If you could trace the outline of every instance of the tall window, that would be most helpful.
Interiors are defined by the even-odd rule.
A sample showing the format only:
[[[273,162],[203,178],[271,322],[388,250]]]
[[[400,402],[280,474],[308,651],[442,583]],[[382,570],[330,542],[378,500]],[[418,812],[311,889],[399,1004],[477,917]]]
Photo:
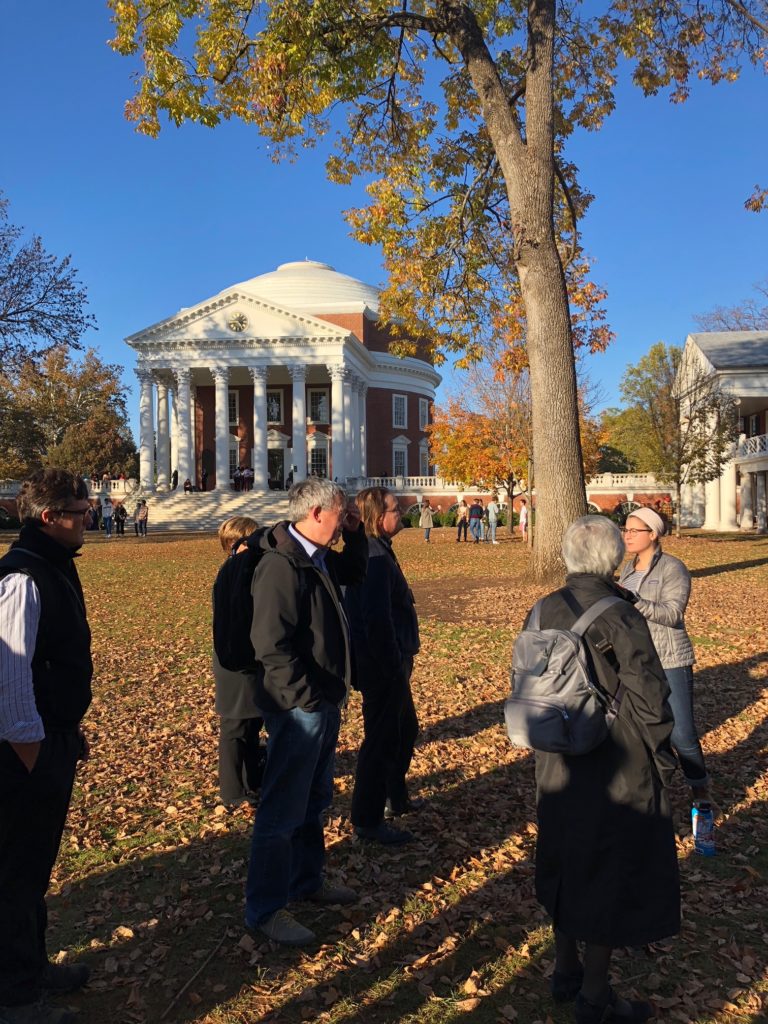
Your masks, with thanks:
[[[407,396],[398,394],[393,394],[392,398],[393,404],[393,427],[398,428],[407,428]]]
[[[420,476],[429,476],[429,454],[427,449],[422,447],[419,453],[420,466],[419,471]]]
[[[311,388],[308,390],[309,404],[309,421],[318,424],[329,424],[329,394],[327,388]]]
[[[324,448],[313,448],[310,452],[310,471],[316,475],[322,477],[327,477],[328,470],[327,461],[327,450]]]
[[[420,398],[419,401],[419,428],[421,431],[425,431],[429,422],[429,403],[428,399]]]
[[[394,447],[393,450],[393,476],[407,476],[407,449],[398,447]]]
[[[228,414],[230,426],[237,426],[239,423],[239,392],[231,390],[228,393]]]
[[[267,390],[266,400],[267,402],[267,416],[269,424],[283,424],[283,419],[282,405],[283,393],[281,390]]]

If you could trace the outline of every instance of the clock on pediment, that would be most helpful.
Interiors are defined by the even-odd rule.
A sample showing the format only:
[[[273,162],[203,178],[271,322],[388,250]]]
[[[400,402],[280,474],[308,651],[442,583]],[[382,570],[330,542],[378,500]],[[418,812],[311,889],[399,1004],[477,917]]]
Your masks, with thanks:
[[[243,312],[236,312],[228,319],[228,325],[232,331],[241,332],[248,326],[248,320],[246,316]]]

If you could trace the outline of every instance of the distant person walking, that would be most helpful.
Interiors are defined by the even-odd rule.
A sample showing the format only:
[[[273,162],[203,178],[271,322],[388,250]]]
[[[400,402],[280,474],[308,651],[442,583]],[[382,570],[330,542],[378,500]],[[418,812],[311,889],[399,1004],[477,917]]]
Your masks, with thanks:
[[[526,498],[522,498],[519,509],[519,529],[523,543],[527,543],[528,539],[528,507]]]
[[[497,501],[497,497],[494,493],[486,508],[488,519],[488,536],[491,543],[495,545],[499,543],[496,539],[497,528],[499,512],[499,506]]]
[[[419,520],[419,525],[424,531],[424,538],[426,543],[430,543],[430,533],[433,526],[433,514],[429,500],[425,498],[422,502]]]
[[[124,503],[119,503],[115,508],[114,515],[115,531],[117,536],[124,536],[125,532],[125,523],[127,516],[127,512]]]
[[[482,520],[484,511],[480,498],[475,498],[469,509],[469,531],[473,538],[475,544],[480,543],[480,536]]]
[[[146,500],[141,499],[139,508],[137,511],[138,536],[147,537],[148,507]]]
[[[469,508],[465,500],[461,499],[457,506],[456,513],[457,517],[456,521],[457,525],[457,543],[461,541],[463,531],[463,539],[466,544],[467,540],[467,534],[469,522]]]
[[[106,538],[111,539],[112,535],[114,508],[111,499],[107,496],[104,501],[102,507],[102,518],[104,525],[104,529]]]

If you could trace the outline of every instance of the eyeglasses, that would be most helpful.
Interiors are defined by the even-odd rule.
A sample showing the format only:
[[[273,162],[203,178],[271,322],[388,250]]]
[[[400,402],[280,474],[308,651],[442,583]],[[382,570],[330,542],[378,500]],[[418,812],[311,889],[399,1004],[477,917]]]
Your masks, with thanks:
[[[621,533],[629,536],[633,536],[640,533],[647,532],[649,533],[653,531],[647,528],[621,528]]]

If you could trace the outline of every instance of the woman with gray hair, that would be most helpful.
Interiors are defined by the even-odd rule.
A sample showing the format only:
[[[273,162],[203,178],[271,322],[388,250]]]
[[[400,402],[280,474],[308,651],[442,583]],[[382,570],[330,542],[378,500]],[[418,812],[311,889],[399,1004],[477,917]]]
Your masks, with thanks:
[[[671,738],[672,745],[678,756],[685,780],[691,788],[693,801],[707,801],[709,797],[709,781],[702,749],[694,719],[693,696],[693,666],[695,659],[692,645],[685,627],[684,617],[691,590],[691,576],[683,562],[661,550],[660,538],[665,532],[665,522],[654,510],[644,507],[634,510],[627,519],[623,531],[626,553],[632,557],[623,567],[620,577],[620,584],[636,594],[635,608],[647,619],[650,632],[670,687],[670,701],[674,718],[674,727]]]
[[[561,1002],[575,1000],[576,1024],[596,1024],[604,1020],[631,1022],[648,1020],[654,1013],[651,1003],[621,999],[607,981],[612,951],[616,946],[641,946],[679,932],[680,894],[674,831],[665,788],[676,766],[669,742],[672,725],[667,682],[644,619],[612,577],[623,556],[622,536],[612,521],[588,515],[573,522],[565,532],[561,548],[567,569],[566,585],[543,600],[540,627],[568,629],[582,613],[607,595],[625,598],[611,605],[587,630],[584,640],[593,679],[619,703],[618,714],[606,739],[587,755],[570,755],[536,752],[538,836],[536,855],[536,896],[552,917],[555,934],[555,968],[551,984],[554,999]],[[577,944],[585,943],[582,961]]]

